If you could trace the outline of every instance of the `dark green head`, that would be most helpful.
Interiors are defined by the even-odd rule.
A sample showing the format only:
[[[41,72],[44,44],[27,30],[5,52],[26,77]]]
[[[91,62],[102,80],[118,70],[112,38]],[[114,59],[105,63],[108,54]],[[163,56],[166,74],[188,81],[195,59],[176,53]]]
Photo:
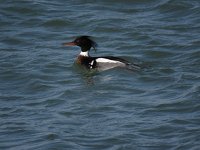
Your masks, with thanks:
[[[64,45],[69,46],[74,46],[75,45],[81,47],[81,51],[84,52],[89,51],[91,48],[92,47],[95,49],[97,46],[96,42],[95,42],[92,40],[91,39],[89,36],[79,36],[81,37],[77,37],[74,41],[68,43],[64,43]]]

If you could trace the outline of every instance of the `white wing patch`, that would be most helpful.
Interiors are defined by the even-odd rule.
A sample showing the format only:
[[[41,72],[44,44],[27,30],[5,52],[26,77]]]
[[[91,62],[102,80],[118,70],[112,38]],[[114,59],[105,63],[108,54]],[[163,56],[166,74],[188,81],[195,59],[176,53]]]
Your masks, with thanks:
[[[107,59],[105,58],[97,58],[96,61],[98,66],[98,70],[101,71],[107,70],[110,69],[117,67],[124,67],[127,65],[119,61]]]
[[[98,63],[119,63],[124,64],[122,62],[108,59],[104,58],[97,58],[96,61]]]

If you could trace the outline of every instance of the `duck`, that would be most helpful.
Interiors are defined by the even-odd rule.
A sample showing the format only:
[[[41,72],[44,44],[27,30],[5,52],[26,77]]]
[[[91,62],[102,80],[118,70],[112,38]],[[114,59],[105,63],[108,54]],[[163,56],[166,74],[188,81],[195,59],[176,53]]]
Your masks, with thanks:
[[[92,48],[96,50],[97,44],[94,40],[92,40],[90,36],[80,36],[71,42],[67,42],[62,44],[65,46],[78,46],[81,48],[81,52],[80,53],[75,61],[75,63],[76,63],[90,70],[94,70],[103,71],[111,69],[118,67],[119,68],[124,68],[132,70],[139,70],[140,68],[140,66],[136,64],[130,62],[122,58],[113,56],[109,56],[91,57],[89,53],[91,49]]]

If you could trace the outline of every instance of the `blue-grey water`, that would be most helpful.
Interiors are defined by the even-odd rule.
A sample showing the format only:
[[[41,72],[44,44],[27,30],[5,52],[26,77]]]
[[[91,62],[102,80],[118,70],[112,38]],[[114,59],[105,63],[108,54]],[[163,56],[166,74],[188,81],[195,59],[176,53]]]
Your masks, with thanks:
[[[73,0],[1,0],[0,5],[0,150],[110,150],[190,150],[200,150],[200,144],[200,13],[200,0],[156,0],[152,1],[146,0],[103,0],[99,1]],[[74,65],[74,60],[80,51],[78,47],[63,47],[61,43],[71,41],[78,35],[90,35],[99,45],[96,54],[93,50],[90,54],[95,56],[108,55],[118,56],[147,67],[140,71],[132,71],[121,69],[114,69],[103,72],[93,73],[84,73]]]

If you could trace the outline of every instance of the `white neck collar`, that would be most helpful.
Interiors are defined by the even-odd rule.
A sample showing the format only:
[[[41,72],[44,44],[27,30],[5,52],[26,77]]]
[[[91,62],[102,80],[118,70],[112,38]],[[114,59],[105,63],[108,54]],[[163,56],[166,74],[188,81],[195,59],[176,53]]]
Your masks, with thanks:
[[[88,51],[84,52],[81,51],[79,55],[89,57],[89,52]]]

